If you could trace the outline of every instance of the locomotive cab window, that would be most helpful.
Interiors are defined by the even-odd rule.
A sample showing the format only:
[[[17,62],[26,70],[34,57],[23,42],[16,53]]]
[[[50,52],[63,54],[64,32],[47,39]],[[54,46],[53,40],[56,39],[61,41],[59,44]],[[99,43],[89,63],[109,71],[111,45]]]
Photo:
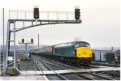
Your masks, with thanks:
[[[87,43],[86,42],[86,47],[90,47],[91,46]]]
[[[78,42],[76,45],[75,43],[75,48],[79,47],[80,46]]]
[[[90,47],[90,45],[89,44],[85,42],[82,42],[78,45],[81,47]]]

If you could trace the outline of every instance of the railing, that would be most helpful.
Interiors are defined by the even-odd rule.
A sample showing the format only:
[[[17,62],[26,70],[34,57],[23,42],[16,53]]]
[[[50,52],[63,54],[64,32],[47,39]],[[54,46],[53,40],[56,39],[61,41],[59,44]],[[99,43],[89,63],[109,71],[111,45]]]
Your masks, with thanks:
[[[40,14],[40,19],[41,19],[44,20],[42,19],[47,20],[74,20],[74,12],[62,11],[40,11],[39,16]],[[29,10],[9,10],[9,19],[34,19],[33,16],[33,11]]]

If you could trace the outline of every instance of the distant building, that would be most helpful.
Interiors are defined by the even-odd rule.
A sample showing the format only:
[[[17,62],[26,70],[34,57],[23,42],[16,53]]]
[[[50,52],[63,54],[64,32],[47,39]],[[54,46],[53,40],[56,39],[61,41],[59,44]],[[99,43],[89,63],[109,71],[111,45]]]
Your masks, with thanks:
[[[93,49],[93,60],[96,61],[106,61],[106,54],[112,52],[111,50],[101,50]]]

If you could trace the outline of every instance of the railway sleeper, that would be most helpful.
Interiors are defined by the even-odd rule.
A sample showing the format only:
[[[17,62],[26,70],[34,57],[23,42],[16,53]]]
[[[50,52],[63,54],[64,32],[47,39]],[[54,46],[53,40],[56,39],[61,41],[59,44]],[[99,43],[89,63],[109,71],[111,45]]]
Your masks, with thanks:
[[[105,73],[112,76],[113,77],[120,77],[120,73],[110,72],[103,72]]]
[[[102,78],[108,80],[113,80],[113,78],[104,76],[97,74],[93,73],[89,73],[89,74]]]
[[[89,76],[85,76],[81,74],[75,73],[77,75],[81,77],[86,79],[87,80],[92,80],[94,79],[87,77]]]

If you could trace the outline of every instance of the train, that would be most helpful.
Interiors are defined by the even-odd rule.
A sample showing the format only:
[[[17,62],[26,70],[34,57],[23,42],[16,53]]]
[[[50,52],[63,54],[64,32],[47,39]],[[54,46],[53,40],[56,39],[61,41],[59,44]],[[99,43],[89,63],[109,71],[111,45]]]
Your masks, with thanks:
[[[92,49],[89,43],[84,41],[72,41],[74,42],[63,43],[55,45],[43,47],[39,49],[39,53],[36,53],[37,54],[43,56],[44,56],[58,60],[67,62],[72,63],[78,64],[81,65],[79,64],[85,65],[89,65],[91,63],[92,57]],[[36,54],[34,53],[36,52],[32,52],[32,54]]]

